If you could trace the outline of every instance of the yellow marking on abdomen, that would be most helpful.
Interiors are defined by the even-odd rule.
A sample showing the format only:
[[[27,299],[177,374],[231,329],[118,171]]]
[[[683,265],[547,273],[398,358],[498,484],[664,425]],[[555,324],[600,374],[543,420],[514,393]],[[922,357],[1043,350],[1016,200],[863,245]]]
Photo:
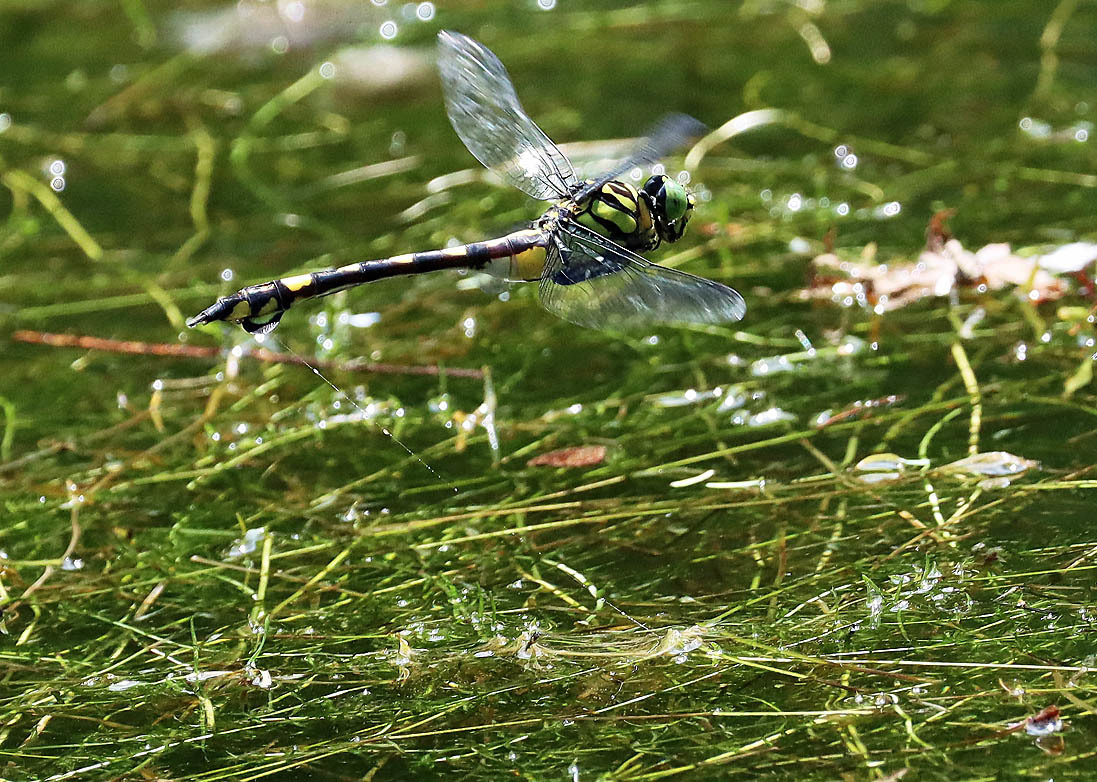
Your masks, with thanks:
[[[280,310],[281,308],[277,299],[272,297],[266,302],[265,302],[258,312],[254,313],[253,316],[271,314]]]
[[[280,279],[282,285],[292,292],[298,292],[312,283],[312,274],[307,273],[291,277]]]
[[[536,245],[511,256],[511,262],[512,278],[518,280],[533,281],[541,278],[546,260],[546,252],[544,247]]]

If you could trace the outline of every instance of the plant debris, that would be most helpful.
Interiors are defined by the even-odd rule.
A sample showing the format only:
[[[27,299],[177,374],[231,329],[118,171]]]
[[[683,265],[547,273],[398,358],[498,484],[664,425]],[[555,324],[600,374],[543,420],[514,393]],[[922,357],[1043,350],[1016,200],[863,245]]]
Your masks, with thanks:
[[[588,467],[600,464],[605,460],[607,449],[602,445],[589,445],[572,447],[555,450],[536,456],[528,461],[527,465],[533,467],[546,467],[567,468]]]
[[[1035,303],[1060,299],[1069,289],[1069,283],[1062,275],[1080,273],[1097,260],[1097,244],[1077,242],[1059,246],[1042,253],[1018,254],[1006,243],[990,243],[974,251],[967,250],[948,230],[945,221],[951,212],[940,212],[933,217],[927,230],[926,246],[914,261],[878,262],[875,242],[866,245],[856,260],[848,260],[831,251],[816,256],[813,261],[815,272],[813,282],[804,294],[807,298],[826,299],[848,306],[863,306],[880,314],[902,308],[927,297],[943,297],[960,288],[970,288],[982,292],[1013,288],[1021,296]]]

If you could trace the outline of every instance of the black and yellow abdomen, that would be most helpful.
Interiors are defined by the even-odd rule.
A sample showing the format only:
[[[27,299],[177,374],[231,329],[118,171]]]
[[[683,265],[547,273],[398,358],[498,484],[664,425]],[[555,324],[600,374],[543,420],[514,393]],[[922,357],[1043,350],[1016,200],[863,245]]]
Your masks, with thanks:
[[[274,328],[284,312],[297,302],[337,292],[358,285],[386,278],[449,269],[465,269],[484,270],[513,281],[529,281],[541,279],[546,259],[547,234],[541,229],[526,229],[495,239],[442,249],[401,255],[291,276],[243,288],[233,294],[223,297],[187,322],[190,327],[216,321],[239,322],[249,332],[264,333]]]

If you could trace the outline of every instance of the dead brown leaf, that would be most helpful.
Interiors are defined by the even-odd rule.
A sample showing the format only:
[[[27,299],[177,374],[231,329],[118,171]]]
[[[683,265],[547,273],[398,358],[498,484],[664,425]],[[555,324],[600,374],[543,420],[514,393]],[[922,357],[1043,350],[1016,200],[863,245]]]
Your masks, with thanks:
[[[558,467],[565,468],[588,467],[600,464],[605,460],[607,449],[602,445],[588,445],[571,447],[555,450],[541,454],[529,460],[526,464],[531,467]]]

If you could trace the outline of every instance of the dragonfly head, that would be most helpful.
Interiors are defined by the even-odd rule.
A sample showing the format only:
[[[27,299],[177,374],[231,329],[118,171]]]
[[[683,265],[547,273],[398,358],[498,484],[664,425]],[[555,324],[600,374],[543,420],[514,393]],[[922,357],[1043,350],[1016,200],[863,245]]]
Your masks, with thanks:
[[[682,184],[664,175],[654,175],[648,179],[640,192],[650,210],[654,225],[660,239],[669,242],[677,241],[683,234],[690,218],[695,204],[693,196]]]

